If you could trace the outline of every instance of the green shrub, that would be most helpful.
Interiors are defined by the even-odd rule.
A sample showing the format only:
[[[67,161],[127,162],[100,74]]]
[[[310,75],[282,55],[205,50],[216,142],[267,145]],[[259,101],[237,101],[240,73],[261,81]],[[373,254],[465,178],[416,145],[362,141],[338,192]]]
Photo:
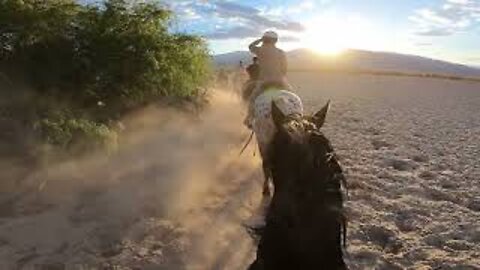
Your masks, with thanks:
[[[0,0],[0,71],[13,81],[26,83],[34,96],[53,100],[63,107],[44,106],[34,99],[30,103],[21,105],[36,111],[42,120],[32,119],[37,124],[49,143],[66,146],[70,144],[75,132],[79,130],[89,139],[101,139],[108,134],[105,123],[119,118],[131,109],[156,101],[164,97],[191,98],[199,94],[199,89],[206,85],[210,76],[210,59],[205,41],[195,36],[171,33],[168,29],[173,14],[154,1],[145,3],[128,3],[123,0],[109,0],[93,5],[83,5],[73,0]],[[49,115],[62,111],[64,106],[69,112],[66,116],[49,118]],[[12,90],[0,89],[0,91],[16,91]]]
[[[65,119],[61,118],[53,119],[43,119],[34,124],[34,129],[43,137],[43,141],[49,144],[59,146],[76,153],[91,150],[105,149],[106,150],[114,150],[117,145],[117,133],[105,125],[101,124],[85,119]]]
[[[191,96],[196,94],[197,88],[205,84],[209,74],[209,57],[204,41],[195,36],[170,34],[167,29],[172,13],[153,3],[142,3],[130,5],[122,0],[114,0],[106,1],[103,6],[84,6],[70,0],[2,0],[0,6],[0,39],[3,45],[1,51],[2,60],[24,76],[35,89],[42,93],[48,92],[66,99],[74,100],[77,105],[94,107],[98,100],[102,100],[115,111],[141,104],[162,96]],[[11,67],[4,72],[11,73]]]

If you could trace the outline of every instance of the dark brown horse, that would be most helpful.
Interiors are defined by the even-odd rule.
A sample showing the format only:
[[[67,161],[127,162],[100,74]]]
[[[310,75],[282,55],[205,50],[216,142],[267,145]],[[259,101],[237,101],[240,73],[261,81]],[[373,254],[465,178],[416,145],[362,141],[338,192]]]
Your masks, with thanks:
[[[265,227],[255,230],[255,233],[259,240],[256,260],[250,266],[249,270],[272,270],[291,269],[300,270],[321,269],[330,270],[347,269],[343,256],[343,249],[345,245],[346,225],[343,210],[343,200],[341,187],[346,181],[333,149],[328,139],[320,132],[320,128],[323,124],[329,107],[329,103],[312,117],[305,117],[295,115],[285,116],[273,102],[272,107],[272,115],[277,131],[269,147],[266,161],[271,170],[274,186],[274,194],[266,214],[266,222]]]

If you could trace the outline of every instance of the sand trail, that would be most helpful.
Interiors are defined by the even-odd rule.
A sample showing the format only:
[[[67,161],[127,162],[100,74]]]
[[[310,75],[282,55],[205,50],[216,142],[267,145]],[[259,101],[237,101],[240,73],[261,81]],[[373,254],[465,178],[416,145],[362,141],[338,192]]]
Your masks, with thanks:
[[[127,131],[121,142],[122,146],[117,153],[110,156],[93,155],[80,159],[60,163],[29,175],[29,181],[34,185],[42,182],[46,183],[41,191],[31,193],[17,203],[13,215],[0,219],[0,269],[244,269],[252,257],[252,243],[242,224],[250,218],[261,197],[258,161],[253,155],[253,145],[241,156],[237,155],[248,132],[241,127],[243,109],[236,98],[217,90],[214,95],[210,109],[195,118],[181,112],[150,107],[125,120]]]

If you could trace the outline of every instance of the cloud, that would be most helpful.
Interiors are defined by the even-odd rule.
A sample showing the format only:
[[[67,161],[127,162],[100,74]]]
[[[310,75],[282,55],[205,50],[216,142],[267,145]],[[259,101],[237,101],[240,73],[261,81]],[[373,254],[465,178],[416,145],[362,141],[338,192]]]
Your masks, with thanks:
[[[280,5],[270,9],[265,10],[261,10],[263,15],[278,17],[286,17],[292,15],[296,15],[304,13],[309,11],[313,9],[318,5],[324,5],[328,3],[329,2],[325,0],[321,0],[320,4],[315,2],[316,1],[310,0],[304,0],[299,2],[295,1],[293,5]]]
[[[445,0],[440,7],[416,10],[414,15],[409,18],[417,27],[416,35],[436,37],[443,36],[448,36],[465,31],[471,28],[477,27],[480,22],[480,1],[476,0]]]
[[[253,28],[244,26],[238,26],[228,29],[220,29],[214,32],[206,34],[205,37],[211,39],[234,39],[232,38],[240,39],[247,38],[255,36],[260,36],[262,33],[262,31],[258,29]]]
[[[301,39],[298,37],[294,36],[290,36],[286,35],[288,36],[281,36],[280,41],[285,42],[299,42]]]
[[[448,0],[447,2],[455,4],[465,5],[470,3],[472,1],[468,0]]]
[[[250,25],[254,27],[266,29],[269,28],[274,28],[280,30],[296,31],[297,32],[303,31],[304,29],[303,25],[297,22],[290,21],[284,20],[277,20],[271,19],[266,16],[262,15],[260,10],[255,8],[231,2],[217,2],[215,5],[215,11],[217,16],[225,18],[236,18],[240,21],[246,25]]]
[[[171,0],[166,2],[179,16],[179,20],[191,21],[200,19],[204,21],[204,27],[199,27],[205,37],[212,39],[241,39],[253,37],[257,37],[264,31],[268,29],[275,29],[280,31],[297,32],[301,32],[305,30],[304,26],[299,22],[288,20],[283,17],[277,18],[259,9],[232,1],[222,1],[218,0],[212,1],[193,1],[181,0],[175,1]],[[209,29],[208,25],[218,25],[214,29]]]
[[[475,61],[480,62],[480,57],[469,57],[466,59],[473,61]]]
[[[239,4],[232,2],[217,2],[215,5],[219,11],[223,11],[230,14],[234,14],[241,15],[255,13],[253,14],[260,12],[255,8]]]
[[[416,32],[417,35],[434,37],[447,36],[449,36],[453,34],[455,32],[449,29],[433,28],[435,29],[429,29],[421,30]]]
[[[416,46],[421,47],[428,47],[433,46],[433,43],[429,42],[419,42],[415,43]]]

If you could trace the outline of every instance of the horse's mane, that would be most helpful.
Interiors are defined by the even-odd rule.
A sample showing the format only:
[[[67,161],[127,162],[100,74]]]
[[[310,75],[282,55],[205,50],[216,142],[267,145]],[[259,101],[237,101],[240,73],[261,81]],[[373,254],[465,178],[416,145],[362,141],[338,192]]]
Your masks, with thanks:
[[[328,193],[336,193],[334,197],[336,201],[332,201],[335,205],[342,206],[344,201],[342,192],[342,188],[348,196],[347,184],[345,176],[335,151],[329,140],[320,129],[307,118],[305,119],[300,116],[295,115],[296,121],[300,121],[304,127],[308,146],[313,149],[314,161],[312,170],[321,172],[323,179],[320,191],[324,195]],[[284,153],[278,153],[278,149],[283,147],[281,142],[276,135],[272,141],[270,155],[281,155]],[[346,218],[342,208],[340,208],[338,213],[341,220],[343,236],[343,245],[346,246]],[[315,179],[315,175],[308,176],[316,181],[321,179]],[[274,157],[270,157],[270,159],[274,159]]]
[[[326,158],[326,162],[328,166],[332,171],[334,175],[334,182],[344,189],[348,196],[348,188],[345,176],[344,175],[343,170],[338,160],[338,157],[332,146],[330,142],[322,132],[315,128],[307,131],[310,135],[311,141],[313,145],[317,146],[321,146],[324,150]],[[318,148],[315,149],[318,151]]]
[[[272,166],[273,181],[275,186],[274,196],[266,215],[266,223],[264,227],[250,230],[251,234],[260,241],[259,250],[256,256],[270,256],[258,254],[271,254],[267,250],[275,250],[275,246],[284,245],[286,241],[304,241],[299,238],[308,237],[307,233],[312,233],[312,239],[323,239],[310,241],[305,247],[298,245],[298,250],[306,251],[305,263],[311,265],[325,263],[346,270],[342,257],[342,246],[346,247],[346,220],[343,209],[343,201],[342,186],[346,189],[346,183],[344,175],[336,154],[330,142],[314,123],[305,117],[293,116],[290,128],[287,123],[285,129],[299,129],[301,135],[298,142],[289,145],[286,135],[280,132],[276,133],[270,145],[267,157]],[[288,240],[284,240],[287,236],[279,234],[272,238],[272,234],[278,233],[278,226],[293,229],[288,229],[292,234]],[[317,250],[319,247],[324,253],[317,256],[306,250]],[[271,260],[278,260],[277,255],[269,258]],[[266,236],[270,240],[263,240]]]
[[[324,153],[325,157],[326,157],[325,162],[327,166],[331,171],[333,175],[328,187],[326,185],[326,192],[339,192],[343,189],[348,197],[348,188],[345,175],[341,166],[339,162],[338,157],[333,148],[330,142],[322,132],[316,128],[307,131],[310,133],[311,143],[315,148],[317,154]],[[343,247],[346,248],[347,240],[346,242],[347,228],[347,219],[343,209],[343,204],[344,200],[341,192],[342,196],[337,196],[338,199],[336,203],[342,206],[339,210],[339,215],[342,228],[342,233]],[[330,190],[331,187],[334,190]]]
[[[333,177],[333,181],[329,181],[331,185],[335,183],[335,187],[342,188],[347,192],[347,182],[335,151],[329,140],[311,120],[307,117],[299,115],[288,116],[296,122],[300,123],[304,130],[304,133],[306,137],[306,142],[313,151],[316,161],[311,169],[316,170],[326,169],[321,164],[326,165]],[[278,132],[272,140],[269,153],[269,159],[274,159],[276,155],[281,155],[278,150],[282,148],[284,144],[281,140]]]

